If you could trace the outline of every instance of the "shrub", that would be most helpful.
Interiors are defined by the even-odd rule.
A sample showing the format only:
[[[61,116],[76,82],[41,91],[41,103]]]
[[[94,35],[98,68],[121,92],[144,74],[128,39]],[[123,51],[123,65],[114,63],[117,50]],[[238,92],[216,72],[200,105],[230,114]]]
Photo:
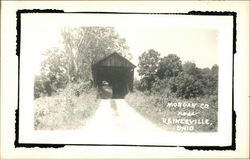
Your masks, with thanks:
[[[160,95],[164,94],[164,95],[168,97],[173,96],[174,98],[175,94],[172,90],[171,92],[171,89],[170,80],[166,79],[160,80],[159,78],[157,81],[153,83],[152,89],[151,89],[153,94]]]
[[[37,130],[68,130],[80,128],[85,124],[86,120],[90,118],[94,113],[98,107],[98,101],[96,98],[96,94],[95,89],[88,89],[88,92],[83,92],[78,96],[76,96],[77,88],[77,84],[69,84],[65,89],[58,91],[58,94],[50,97],[43,97],[36,99],[34,103],[35,109],[34,120],[35,118],[34,128]]]
[[[42,76],[35,76],[34,85],[34,98],[38,98],[46,94],[47,94],[47,90],[46,92],[45,87],[43,81]]]
[[[175,82],[173,84],[176,89],[175,92],[177,96],[177,97],[186,98],[184,99],[192,98],[200,96],[203,96],[204,94],[203,90],[203,86],[200,80],[195,77],[195,76],[184,73],[180,73],[175,79]]]

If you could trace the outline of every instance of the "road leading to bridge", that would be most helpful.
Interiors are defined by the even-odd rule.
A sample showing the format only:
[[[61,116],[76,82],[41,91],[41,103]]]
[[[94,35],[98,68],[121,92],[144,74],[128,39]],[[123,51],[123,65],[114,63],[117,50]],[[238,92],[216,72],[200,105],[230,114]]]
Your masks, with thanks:
[[[139,132],[155,132],[162,131],[162,130],[145,119],[139,114],[130,106],[127,103],[124,99],[101,99],[99,107],[93,117],[88,121],[87,122],[83,129],[83,130],[88,131],[110,132],[132,132],[130,133]]]

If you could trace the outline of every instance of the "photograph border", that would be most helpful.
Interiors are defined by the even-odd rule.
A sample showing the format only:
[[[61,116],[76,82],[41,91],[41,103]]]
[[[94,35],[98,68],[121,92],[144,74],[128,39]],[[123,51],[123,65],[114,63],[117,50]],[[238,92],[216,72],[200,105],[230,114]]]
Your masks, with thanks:
[[[16,121],[15,124],[15,139],[14,144],[16,148],[20,147],[33,148],[31,147],[50,148],[61,148],[65,146],[125,146],[148,147],[182,147],[188,150],[236,150],[236,113],[234,109],[234,56],[236,52],[236,40],[237,42],[236,35],[237,31],[236,26],[236,22],[237,12],[231,12],[225,11],[227,12],[207,11],[206,12],[200,11],[190,11],[187,13],[156,13],[134,12],[79,12],[64,12],[63,10],[49,9],[39,10],[41,9],[35,9],[31,10],[26,9],[22,10],[18,10],[16,13],[16,28],[17,32],[16,39],[16,54],[18,57],[18,89],[17,108],[15,112]],[[19,143],[19,111],[20,79],[20,56],[21,30],[21,14],[25,14],[28,13],[62,13],[66,14],[69,13],[96,14],[128,14],[161,15],[189,15],[212,16],[233,16],[233,45],[232,64],[232,141],[230,146],[182,146],[176,145],[172,146],[166,145],[139,145],[133,144],[135,145],[121,144],[54,144],[32,143]]]

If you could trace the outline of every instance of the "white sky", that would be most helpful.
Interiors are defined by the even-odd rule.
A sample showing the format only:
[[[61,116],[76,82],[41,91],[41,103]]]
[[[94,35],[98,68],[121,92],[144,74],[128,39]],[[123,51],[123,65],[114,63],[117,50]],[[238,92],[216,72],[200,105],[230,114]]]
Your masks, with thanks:
[[[210,67],[217,63],[217,34],[216,30],[192,29],[180,29],[159,27],[139,28],[122,28],[118,30],[121,34],[126,40],[131,52],[134,56],[133,62],[138,63],[138,57],[145,51],[149,49],[153,49],[159,52],[162,57],[167,55],[171,53],[176,54],[180,57],[182,61],[193,61],[200,67]]]
[[[210,67],[215,64],[218,64],[218,33],[213,26],[208,26],[203,24],[211,21],[208,16],[207,21],[203,21],[204,17],[196,19],[192,22],[189,21],[194,19],[194,17],[186,16],[180,16],[176,17],[164,15],[159,16],[141,15],[134,16],[128,15],[118,15],[114,16],[106,15],[100,15],[64,14],[28,14],[22,16],[21,48],[21,52],[27,52],[32,60],[34,73],[39,72],[40,64],[43,59],[42,53],[51,47],[61,47],[60,42],[61,37],[60,32],[62,27],[67,26],[114,26],[121,36],[125,38],[130,49],[130,51],[133,56],[132,62],[136,65],[138,64],[138,57],[145,51],[149,49],[153,49],[159,52],[162,57],[171,53],[179,56],[183,62],[190,61],[195,62],[197,66],[202,68],[206,67]],[[197,24],[201,24],[202,27],[197,27]],[[138,76],[136,71],[135,76]]]

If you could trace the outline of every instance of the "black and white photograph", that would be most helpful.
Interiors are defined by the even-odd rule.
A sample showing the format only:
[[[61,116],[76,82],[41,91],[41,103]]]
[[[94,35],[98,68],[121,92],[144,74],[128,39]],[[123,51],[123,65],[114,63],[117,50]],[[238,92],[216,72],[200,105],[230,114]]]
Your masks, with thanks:
[[[219,59],[224,46],[230,43],[231,47],[227,48],[229,52],[222,52],[228,54],[228,62],[232,61],[230,54],[233,49],[232,41],[233,35],[233,16],[210,16],[206,17],[201,15],[136,14],[102,13],[38,13],[21,14],[20,87],[20,96],[24,95],[23,90],[31,89],[30,94],[25,93],[26,98],[20,98],[20,113],[30,111],[29,120],[29,128],[33,130],[36,135],[45,132],[49,134],[86,133],[85,137],[77,140],[78,144],[113,144],[146,145],[194,145],[185,139],[185,135],[196,136],[209,136],[213,138],[215,133],[220,134],[219,122],[224,122],[218,120],[219,111],[229,112],[225,116],[229,121],[226,126],[228,134],[224,136],[225,141],[218,143],[202,143],[215,145],[230,143],[230,132],[232,104],[223,109],[224,101],[218,102],[221,84],[219,72],[221,67]],[[26,110],[25,104],[29,99],[30,107]],[[20,135],[29,129],[22,129],[21,122]],[[184,140],[173,140],[175,135]],[[89,137],[94,133],[98,133],[98,137]],[[149,137],[154,134],[158,135],[157,139]],[[130,136],[127,138],[121,138],[121,134]],[[112,135],[112,140],[104,137]],[[32,56],[32,69],[29,62]],[[29,76],[24,76],[26,70]],[[184,24],[187,20],[191,23]],[[223,76],[229,76],[230,72]],[[31,28],[30,22],[34,23]],[[170,139],[165,141],[166,136]]]
[[[100,131],[105,130],[115,131],[120,129],[126,131],[157,131],[161,129],[169,131],[190,132],[217,132],[218,96],[218,76],[217,51],[218,35],[216,30],[202,29],[170,29],[162,27],[122,28],[97,26],[83,27],[65,28],[61,31],[62,37],[60,47],[47,48],[43,55],[39,71],[34,80],[34,130],[68,130],[92,127]],[[180,41],[174,37],[182,37]]]
[[[164,2],[153,3],[125,2],[71,2],[28,2],[23,4],[16,2],[4,2],[1,30],[1,92],[1,144],[4,143],[3,151],[6,158],[31,158],[35,157],[46,158],[84,158],[88,157],[105,158],[154,158],[199,157],[222,157],[237,156],[236,152],[244,156],[246,147],[243,143],[247,138],[245,134],[249,131],[249,127],[243,126],[247,118],[246,96],[247,92],[245,84],[249,76],[244,77],[240,74],[246,74],[245,66],[247,61],[246,50],[249,38],[244,41],[242,37],[247,34],[247,25],[242,23],[247,9],[242,2],[238,4],[239,8],[232,2],[211,3],[195,2],[190,3]],[[228,4],[228,8],[221,4]],[[217,9],[214,4],[219,4]]]

